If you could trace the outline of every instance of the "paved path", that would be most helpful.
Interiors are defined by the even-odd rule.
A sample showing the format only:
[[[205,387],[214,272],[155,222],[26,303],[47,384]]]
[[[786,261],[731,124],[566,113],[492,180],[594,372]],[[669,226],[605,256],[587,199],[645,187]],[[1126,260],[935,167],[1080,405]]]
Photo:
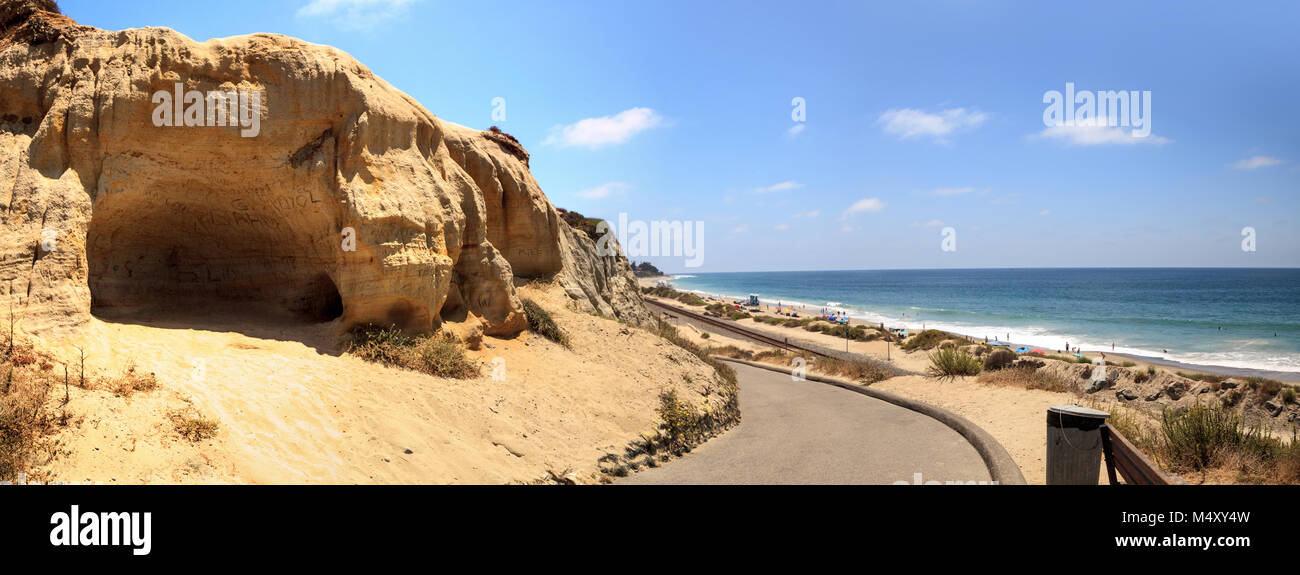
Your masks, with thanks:
[[[897,481],[914,482],[914,474],[921,473],[922,481],[990,481],[990,473],[977,451],[957,432],[930,417],[886,402],[822,383],[792,381],[790,375],[732,363],[739,377],[742,423],[684,456],[652,469],[646,469],[619,480],[617,484],[888,484]]]

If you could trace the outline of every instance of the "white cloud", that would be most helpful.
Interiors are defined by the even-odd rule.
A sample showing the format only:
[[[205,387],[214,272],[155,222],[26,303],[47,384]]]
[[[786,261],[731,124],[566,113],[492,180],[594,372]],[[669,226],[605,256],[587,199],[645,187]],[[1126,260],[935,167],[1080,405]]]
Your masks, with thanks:
[[[1068,145],[1083,146],[1114,145],[1162,145],[1171,141],[1166,138],[1153,134],[1145,136],[1136,136],[1131,128],[1120,126],[1110,126],[1107,118],[1103,116],[1090,120],[1085,120],[1074,125],[1059,125],[1047,127],[1036,135],[1039,138],[1059,141]]]
[[[744,224],[736,226],[731,229],[731,233],[741,233],[747,231],[748,226]]]
[[[983,113],[963,108],[946,109],[935,114],[912,108],[887,110],[879,116],[877,123],[882,125],[885,132],[905,139],[928,137],[940,143],[947,143],[947,137],[960,130],[978,128],[988,117]]]
[[[809,218],[809,219],[818,217],[820,214],[820,210],[812,210],[810,211],[797,213],[792,216],[795,218]]]
[[[861,199],[850,206],[844,213],[841,218],[841,220],[857,213],[868,212],[878,212],[884,209],[885,203],[877,198],[874,197]]]
[[[914,227],[940,227],[944,225],[944,221],[937,219],[933,219],[928,221],[922,222],[918,221],[911,224]]]
[[[789,230],[790,228],[789,224],[784,223],[780,223],[775,226],[774,229],[778,231],[782,231]]]
[[[295,12],[295,17],[327,19],[341,28],[354,30],[373,29],[383,23],[404,15],[407,8],[418,0],[311,0]]]
[[[613,193],[620,192],[627,190],[629,186],[621,182],[611,182],[592,188],[580,191],[576,193],[577,196],[588,199],[601,199],[607,197]]]
[[[846,224],[841,226],[840,231],[847,233],[856,231],[860,229],[860,227]]]
[[[593,149],[624,143],[637,134],[663,124],[663,119],[652,109],[639,107],[623,111],[613,116],[584,119],[569,125],[555,126],[543,144],[549,145],[553,144],[568,147],[585,147]]]
[[[806,126],[806,124],[802,122],[799,122],[789,128],[786,133],[788,137],[793,137],[797,136],[803,132]]]
[[[1047,216],[1051,213],[1050,209],[1044,209],[1039,212],[1040,217],[1041,216]]]
[[[762,194],[785,191],[803,188],[804,184],[792,181],[785,181],[763,188],[759,188],[754,190],[755,193]]]
[[[1230,166],[1239,170],[1253,170],[1258,168],[1275,166],[1284,162],[1282,160],[1274,157],[1257,155],[1238,161]]]

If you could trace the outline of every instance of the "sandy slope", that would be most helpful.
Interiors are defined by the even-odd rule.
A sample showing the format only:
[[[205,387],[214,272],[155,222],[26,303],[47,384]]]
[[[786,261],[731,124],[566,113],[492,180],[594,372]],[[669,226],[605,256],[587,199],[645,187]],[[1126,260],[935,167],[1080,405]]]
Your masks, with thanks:
[[[328,324],[267,327],[237,316],[158,320],[149,324],[97,321],[68,340],[44,343],[60,358],[76,358],[75,344],[87,350],[92,371],[114,372],[130,362],[159,376],[161,389],[120,399],[104,391],[72,390],[73,426],[59,437],[63,453],[42,469],[58,480],[130,483],[177,482],[319,483],[492,483],[532,481],[552,472],[590,482],[599,456],[656,427],[659,391],[674,386],[685,400],[699,403],[714,372],[692,355],[646,332],[564,308],[568,300],[559,289],[526,287],[520,291],[550,309],[573,338],[573,351],[526,332],[513,339],[486,338],[484,348],[470,355],[484,364],[483,377],[467,381],[447,380],[379,366],[338,354]],[[178,437],[166,415],[190,407],[221,423],[217,438],[194,444]],[[504,365],[504,381],[492,379],[493,365]]]

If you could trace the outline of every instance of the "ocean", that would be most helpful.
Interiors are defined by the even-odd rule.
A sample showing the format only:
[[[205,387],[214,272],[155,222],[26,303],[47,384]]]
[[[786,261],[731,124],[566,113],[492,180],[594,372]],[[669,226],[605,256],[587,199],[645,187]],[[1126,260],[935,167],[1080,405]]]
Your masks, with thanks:
[[[678,276],[670,282],[680,289],[736,297],[758,293],[762,302],[801,306],[815,313],[825,307],[842,310],[855,318],[910,329],[931,328],[1056,350],[1071,346],[1130,355],[1194,364],[1256,370],[1300,372],[1300,269],[1180,268],[1118,268],[1050,269],[894,270],[714,273]]]

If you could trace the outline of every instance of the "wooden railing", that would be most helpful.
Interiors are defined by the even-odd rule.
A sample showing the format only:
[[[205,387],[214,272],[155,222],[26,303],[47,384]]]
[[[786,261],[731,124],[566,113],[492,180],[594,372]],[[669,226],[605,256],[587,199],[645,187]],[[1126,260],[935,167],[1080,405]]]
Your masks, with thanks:
[[[1127,439],[1115,429],[1104,424],[1100,428],[1103,451],[1110,484],[1115,485],[1121,484],[1119,477],[1123,477],[1123,484],[1136,485],[1168,485],[1175,482],[1162,472]]]

